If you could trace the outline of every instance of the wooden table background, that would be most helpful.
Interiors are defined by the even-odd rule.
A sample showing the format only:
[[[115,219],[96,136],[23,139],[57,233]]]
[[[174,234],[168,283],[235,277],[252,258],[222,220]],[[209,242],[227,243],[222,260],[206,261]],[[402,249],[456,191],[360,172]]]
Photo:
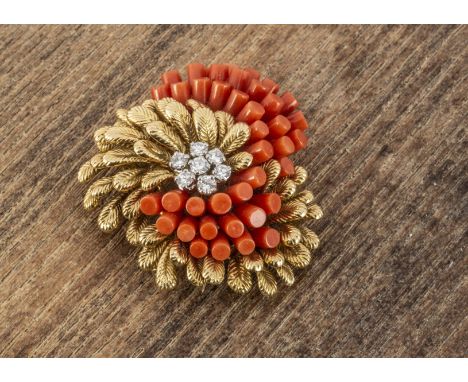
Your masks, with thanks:
[[[227,356],[335,356],[467,356],[467,246],[467,26],[1,26],[0,31],[1,120],[0,183],[0,352],[1,356]],[[314,228],[323,240],[312,265],[298,274],[296,285],[282,288],[278,296],[268,299],[255,292],[243,297],[233,294],[225,287],[208,287],[203,293],[184,282],[177,291],[163,292],[156,290],[151,274],[139,271],[132,247],[126,242],[122,231],[107,235],[97,231],[96,212],[86,212],[80,207],[86,186],[76,182],[78,167],[93,153],[92,131],[112,120],[115,108],[131,106],[149,98],[149,88],[166,68],[181,68],[191,61],[232,62],[259,68],[297,96],[310,122],[312,137],[308,148],[296,158],[311,171],[310,185],[326,215]]]

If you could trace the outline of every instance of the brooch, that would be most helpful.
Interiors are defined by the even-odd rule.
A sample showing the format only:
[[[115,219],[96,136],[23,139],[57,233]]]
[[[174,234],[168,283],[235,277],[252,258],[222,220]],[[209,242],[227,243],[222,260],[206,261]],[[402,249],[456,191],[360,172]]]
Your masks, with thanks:
[[[194,286],[226,283],[234,292],[247,293],[255,283],[263,294],[272,295],[277,291],[279,281],[289,286],[295,282],[293,268],[302,268],[310,263],[312,253],[319,245],[319,237],[304,223],[322,217],[322,210],[315,202],[312,192],[303,188],[308,172],[301,166],[295,165],[291,156],[306,147],[308,124],[294,96],[288,91],[279,95],[279,85],[269,78],[262,78],[256,70],[229,64],[212,64],[209,68],[197,63],[187,65],[187,77],[184,81],[177,70],[168,71],[161,76],[161,84],[152,89],[152,98],[128,110],[118,109],[113,125],[100,128],[93,135],[99,152],[81,166],[78,176],[80,182],[93,181],[84,197],[84,209],[101,208],[97,221],[100,229],[107,232],[117,229],[126,219],[126,238],[130,244],[139,247],[138,266],[153,273],[157,286],[164,289],[174,288],[183,273]]]

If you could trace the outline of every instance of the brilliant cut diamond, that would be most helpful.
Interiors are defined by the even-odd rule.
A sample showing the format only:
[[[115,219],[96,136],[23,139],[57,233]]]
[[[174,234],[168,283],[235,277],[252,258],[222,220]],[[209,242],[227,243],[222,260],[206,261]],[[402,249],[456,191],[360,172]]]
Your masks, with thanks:
[[[200,156],[193,159],[189,161],[190,170],[195,174],[200,175],[206,174],[209,170],[210,169],[210,165],[209,163],[204,157]]]
[[[225,157],[221,150],[219,148],[215,148],[211,150],[206,154],[206,159],[212,164],[217,165],[222,163],[225,161]]]
[[[214,169],[212,173],[217,180],[220,181],[227,181],[231,175],[231,167],[224,164],[218,164]]]
[[[190,156],[181,152],[176,151],[172,156],[169,164],[172,169],[179,171],[184,169],[190,158]]]
[[[192,189],[195,185],[195,178],[196,178],[195,174],[194,174],[188,170],[183,170],[175,177],[175,181],[181,190],[186,189]]]
[[[190,153],[192,157],[196,157],[205,155],[208,151],[208,144],[204,142],[192,142],[190,145]]]
[[[202,175],[198,177],[197,183],[197,187],[198,191],[202,194],[207,195],[214,193],[217,189],[217,186],[215,177],[211,175]]]

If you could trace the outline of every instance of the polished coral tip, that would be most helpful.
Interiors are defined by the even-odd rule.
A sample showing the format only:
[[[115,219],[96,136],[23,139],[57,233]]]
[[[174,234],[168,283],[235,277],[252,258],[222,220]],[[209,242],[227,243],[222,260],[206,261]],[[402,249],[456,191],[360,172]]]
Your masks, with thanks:
[[[204,216],[200,221],[200,233],[201,237],[207,240],[211,240],[215,238],[218,234],[218,228],[217,224],[215,220],[212,216]]]
[[[169,212],[177,212],[182,210],[185,206],[188,196],[186,192],[178,190],[174,190],[166,193],[162,196],[162,205],[165,210]]]
[[[212,110],[217,111],[223,109],[230,95],[231,87],[228,83],[224,82],[217,81],[213,81],[212,84],[210,96],[209,100],[208,105]]]
[[[232,202],[236,204],[245,202],[251,199],[253,195],[253,189],[251,185],[249,183],[245,182],[241,182],[231,186],[226,190],[227,194],[231,197]]]
[[[286,135],[291,139],[294,144],[296,152],[300,150],[305,148],[307,145],[308,138],[307,137],[303,131],[304,130],[296,129],[292,131]]]
[[[275,214],[279,212],[281,208],[281,198],[278,194],[274,193],[266,193],[262,194],[255,194],[251,200],[251,203],[261,208],[268,214]]]
[[[198,258],[202,258],[207,255],[208,251],[208,245],[207,241],[200,237],[195,237],[191,242],[189,248],[190,253],[193,257]]]
[[[223,261],[229,258],[231,253],[231,250],[229,242],[227,238],[224,234],[220,233],[210,242],[210,251],[213,258],[220,261]]]
[[[164,84],[157,87],[153,87],[151,91],[152,97],[153,99],[158,100],[171,96],[170,88],[170,84]]]
[[[247,90],[248,87],[252,78],[252,76],[250,72],[245,70],[243,70],[238,67],[233,67],[230,72],[229,77],[229,82],[234,89],[237,89],[243,91]]]
[[[281,177],[294,175],[295,171],[294,162],[293,164],[292,160],[287,157],[285,157],[278,159],[279,162],[281,167],[280,176]]]
[[[252,79],[246,92],[250,97],[253,101],[261,102],[265,97],[268,93],[268,88],[264,85],[257,79]]]
[[[297,129],[304,130],[308,128],[308,124],[302,112],[303,111],[298,110],[286,116],[291,123],[292,129]]]
[[[262,80],[262,84],[266,87],[268,92],[275,93],[277,93],[279,89],[279,85],[274,81],[269,78],[265,78]]]
[[[274,151],[272,144],[268,141],[263,139],[252,144],[245,149],[245,151],[250,153],[253,157],[252,165],[257,165],[267,161],[273,157]]]
[[[191,94],[191,90],[190,85],[187,80],[182,82],[172,83],[171,84],[171,92],[172,98],[173,98],[179,102],[184,103],[190,98]]]
[[[193,217],[185,217],[180,223],[177,229],[177,237],[183,242],[190,242],[195,236],[197,232],[198,223],[197,222]]]
[[[193,196],[189,198],[188,197],[185,207],[186,210],[189,215],[197,217],[203,215],[206,207],[205,202],[201,197]]]
[[[193,85],[193,80],[207,76],[207,71],[204,65],[200,63],[192,63],[188,65],[187,66],[187,77],[190,84]]]
[[[249,98],[248,94],[245,93],[237,89],[233,89],[230,94],[228,100],[227,100],[223,110],[229,113],[234,116],[237,116],[241,110],[245,105],[248,102]]]
[[[284,101],[284,105],[281,112],[286,115],[290,113],[295,110],[298,106],[298,102],[291,92],[286,92],[281,95],[281,97]]]
[[[285,135],[291,128],[291,124],[290,122],[285,116],[281,115],[278,115],[272,119],[268,122],[269,134],[270,137],[274,138],[278,138]]]
[[[168,71],[162,74],[161,79],[164,85],[165,84],[170,84],[180,82],[182,81],[181,77],[178,71],[176,70],[170,70],[172,71]]]
[[[204,104],[208,103],[211,91],[212,82],[209,78],[205,77],[203,78],[197,78],[192,80],[192,98]]]
[[[247,68],[246,67],[245,71],[249,72],[252,79],[254,79],[258,80],[260,77],[260,73],[256,70],[253,68],[249,68],[251,67]]]
[[[260,166],[256,166],[247,169],[238,174],[233,177],[233,183],[244,182],[249,183],[252,187],[254,189],[261,187],[266,183],[267,176],[264,170]]]
[[[212,64],[209,69],[209,76],[211,80],[216,81],[226,81],[228,77],[228,66],[225,64]]]
[[[239,113],[236,118],[237,121],[244,122],[250,124],[257,120],[259,120],[264,116],[265,110],[261,104],[257,102],[253,101],[249,101],[242,109]]]
[[[275,158],[279,158],[287,156],[295,152],[295,146],[292,140],[287,136],[284,136],[272,141],[272,143],[274,150],[274,156]]]
[[[156,215],[160,213],[162,209],[161,198],[161,194],[159,193],[152,193],[146,195],[140,199],[140,211],[144,214],[150,216]]]
[[[227,193],[215,193],[208,199],[208,203],[207,203],[209,211],[213,213],[214,214],[221,215],[225,214],[231,209],[232,205],[232,201],[230,197]]]
[[[221,228],[229,237],[234,238],[240,237],[243,233],[245,228],[244,225],[238,217],[232,213],[230,213],[220,217],[218,221]]]
[[[252,235],[257,247],[264,249],[268,249],[277,247],[280,242],[280,236],[279,232],[275,229],[270,227],[264,226],[251,231]]]
[[[262,226],[265,224],[267,215],[265,211],[261,208],[255,205],[248,203],[244,203],[237,206],[235,210],[235,213],[239,218],[247,227],[252,228],[257,228]]]
[[[175,231],[178,225],[180,220],[180,216],[177,214],[172,212],[168,212],[164,211],[158,218],[156,221],[156,227],[157,231],[165,235],[169,235]]]
[[[269,129],[266,123],[262,121],[259,120],[254,122],[250,125],[250,137],[248,143],[253,143],[257,141],[266,137],[269,133]]]
[[[262,101],[261,103],[265,110],[265,115],[263,116],[267,119],[266,120],[270,119],[274,117],[280,113],[284,105],[284,102],[282,98],[277,95],[273,93],[269,93]]]
[[[250,233],[248,231],[244,231],[244,233],[239,237],[234,239],[234,244],[239,253],[243,255],[248,255],[252,253],[255,249],[255,242],[252,237]]]

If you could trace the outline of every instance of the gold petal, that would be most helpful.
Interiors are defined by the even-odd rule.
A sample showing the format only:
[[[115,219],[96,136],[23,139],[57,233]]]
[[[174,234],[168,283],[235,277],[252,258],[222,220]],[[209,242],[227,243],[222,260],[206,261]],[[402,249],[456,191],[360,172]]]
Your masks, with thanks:
[[[168,245],[167,241],[163,241],[154,246],[143,247],[138,256],[138,265],[141,269],[145,270],[149,270],[153,269],[164,252],[167,249]]]
[[[261,292],[262,293],[268,296],[270,296],[274,295],[277,291],[277,283],[272,273],[267,269],[263,269],[263,270],[256,273],[257,277],[257,284]]]
[[[81,183],[85,182],[92,178],[95,174],[97,174],[99,170],[97,168],[93,167],[90,161],[86,161],[80,168],[78,174],[78,181]]]
[[[169,251],[167,248],[162,254],[159,259],[155,273],[155,279],[157,286],[163,289],[172,289],[176,286],[177,282],[177,276],[175,267],[169,256]]]
[[[203,260],[202,271],[202,275],[205,280],[209,283],[214,284],[220,284],[224,280],[224,276],[225,272],[224,262],[216,260],[211,256],[205,256]]]
[[[193,99],[189,99],[188,101],[187,99],[186,105],[192,112],[198,109],[199,108],[206,107],[205,105],[200,102]]]
[[[233,125],[231,129],[228,130],[225,136],[222,140],[220,144],[220,148],[226,156],[236,151],[246,143],[250,137],[250,127],[246,124],[241,122]]]
[[[276,181],[281,171],[281,166],[279,162],[275,159],[271,159],[264,163],[263,163],[261,167],[263,168],[267,176],[267,180],[264,186],[263,187],[263,191],[268,191]]]
[[[303,219],[307,213],[307,208],[305,204],[301,202],[295,201],[290,201],[284,204],[283,204],[279,213],[271,216],[269,219],[271,223],[287,223]]]
[[[141,127],[151,122],[156,121],[159,119],[156,113],[149,108],[144,106],[135,106],[130,109],[127,114],[128,119],[133,125]]]
[[[163,122],[158,121],[156,122],[152,122],[146,125],[146,130],[149,135],[158,143],[172,151],[177,151],[186,152],[187,150],[186,146],[182,140],[182,139],[174,129]]]
[[[261,254],[265,263],[269,265],[277,267],[283,265],[285,260],[282,252],[277,248],[272,248],[274,249],[265,249],[261,250]]]
[[[101,197],[108,194],[113,190],[112,177],[103,177],[103,178],[96,180],[89,188],[87,192],[91,195],[95,197]]]
[[[300,243],[302,236],[301,231],[295,226],[291,224],[285,224],[278,227],[281,237],[281,241],[284,245],[289,246],[289,247],[298,245]]]
[[[139,140],[134,143],[133,149],[135,153],[141,156],[145,156],[151,159],[152,161],[161,165],[164,167],[167,167],[170,159],[170,152],[166,148],[161,146],[154,142],[147,140]]]
[[[319,238],[315,232],[306,227],[301,227],[302,238],[301,242],[311,251],[312,251],[318,248],[320,242]]]
[[[289,286],[293,285],[295,281],[295,277],[292,269],[288,264],[284,264],[283,266],[275,268],[277,274],[282,281],[288,286]]]
[[[125,218],[129,219],[133,219],[141,214],[140,209],[140,202],[141,198],[145,193],[145,191],[141,189],[138,189],[131,192],[126,198],[122,204],[122,213]]]
[[[131,143],[136,141],[145,137],[143,133],[139,131],[134,128],[125,126],[126,127],[117,127],[113,126],[108,129],[105,133],[104,138],[107,143],[116,144],[122,144]]]
[[[186,107],[182,104],[176,101],[175,101],[168,104],[164,109],[164,113],[167,120],[177,131],[180,136],[187,145],[191,140],[195,138],[193,127],[192,117]]]
[[[139,239],[142,229],[151,225],[150,220],[145,216],[139,216],[130,220],[127,226],[126,234],[126,238],[129,243],[133,245],[139,245]]]
[[[299,201],[307,205],[311,204],[315,198],[312,192],[308,190],[304,190],[294,195],[294,197],[290,199],[293,200]]]
[[[218,128],[215,116],[213,112],[209,108],[206,107],[197,109],[193,113],[193,118],[195,129],[198,139],[202,141],[207,143],[211,147],[215,147],[217,140]]]
[[[323,217],[323,212],[321,208],[316,204],[312,204],[307,207],[307,212],[306,216],[307,218],[311,218],[317,220]]]
[[[302,244],[300,244],[292,248],[285,248],[283,252],[286,261],[294,267],[299,268],[303,268],[309,264],[311,260],[310,252],[308,248]]]
[[[252,154],[251,154],[247,152],[239,152],[227,158],[226,162],[231,168],[234,174],[235,173],[241,171],[247,168],[252,164],[253,158]]]
[[[308,176],[307,172],[305,168],[301,166],[295,166],[295,174],[290,178],[297,184],[295,185],[300,185],[304,183],[306,180]]]
[[[152,163],[149,159],[135,155],[134,151],[131,149],[114,149],[105,153],[103,157],[103,161],[106,166],[111,166],[124,165],[136,163]]]
[[[272,187],[272,191],[277,193],[284,200],[286,200],[290,198],[295,194],[297,186],[295,182],[292,180],[284,177],[277,180]]]
[[[140,244],[144,246],[154,245],[166,239],[168,235],[164,235],[158,232],[153,224],[150,225],[145,227],[140,231],[139,240]]]
[[[135,169],[129,169],[121,171],[115,174],[112,178],[113,187],[118,191],[124,192],[129,191],[139,186],[142,178],[141,174],[143,170],[137,168]]]
[[[227,285],[234,291],[238,293],[246,293],[250,291],[252,287],[252,281],[251,272],[238,260],[231,258],[228,264],[227,281]]]
[[[143,175],[141,182],[141,188],[146,191],[152,190],[159,187],[164,183],[174,178],[174,173],[168,170],[164,169],[155,169],[150,171]]]
[[[100,169],[106,167],[106,166],[103,159],[105,153],[97,153],[99,154],[95,154],[90,160],[91,165],[96,169]]]
[[[181,241],[176,238],[171,241],[170,245],[169,254],[172,261],[178,265],[186,265],[189,260],[189,255],[186,247]]]
[[[218,111],[214,112],[218,127],[218,142],[217,142],[219,145],[224,138],[228,130],[230,130],[234,124],[234,119],[231,114],[227,113],[223,111]]]
[[[116,115],[117,119],[127,125],[131,125],[131,123],[128,118],[128,111],[124,109],[117,109],[116,111]]]
[[[98,225],[100,229],[106,232],[116,229],[121,221],[120,204],[121,196],[119,196],[114,198],[107,204],[103,208],[98,217]]]
[[[257,252],[254,252],[250,254],[251,255],[241,257],[241,264],[248,270],[257,272],[262,270],[263,268],[263,259],[261,255]]]
[[[201,286],[205,285],[205,280],[202,275],[201,266],[201,262],[191,256],[189,256],[189,257],[186,268],[186,274],[187,278],[193,285],[197,286]]]

